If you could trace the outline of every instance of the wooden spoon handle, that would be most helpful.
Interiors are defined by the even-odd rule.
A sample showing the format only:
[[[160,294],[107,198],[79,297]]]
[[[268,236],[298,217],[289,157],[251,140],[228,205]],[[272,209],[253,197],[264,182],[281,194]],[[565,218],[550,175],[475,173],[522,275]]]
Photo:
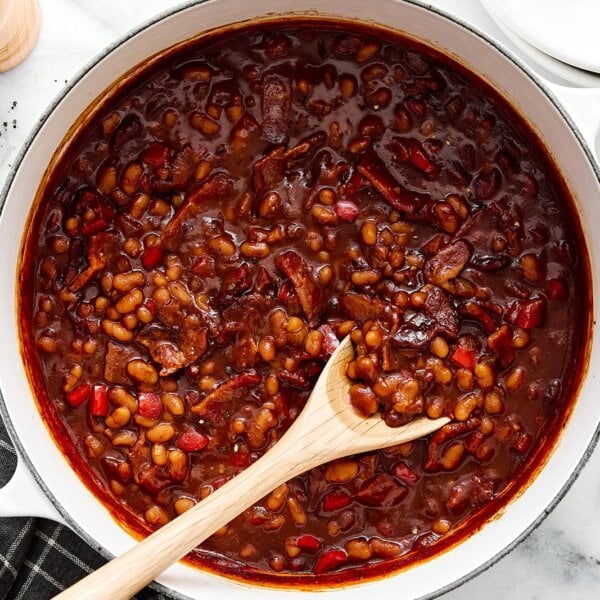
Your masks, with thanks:
[[[294,441],[291,429],[267,454],[199,503],[127,551],[55,597],[61,600],[126,600],[154,579],[169,566],[174,563],[223,526],[279,485],[304,470],[303,464],[298,464],[297,457],[291,446]]]
[[[38,38],[40,26],[40,14],[37,0],[0,0],[0,72],[6,71],[16,66],[27,56],[34,46]]]

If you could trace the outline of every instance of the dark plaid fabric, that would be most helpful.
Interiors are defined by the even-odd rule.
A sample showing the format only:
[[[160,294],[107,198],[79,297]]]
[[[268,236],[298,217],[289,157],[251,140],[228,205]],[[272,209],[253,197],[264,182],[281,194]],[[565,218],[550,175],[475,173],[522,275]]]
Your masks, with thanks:
[[[0,519],[0,600],[45,600],[54,596],[62,590],[105,563],[104,559],[68,528],[50,520],[30,518],[20,518]],[[0,488],[10,479],[16,464],[16,455],[4,426],[0,419]],[[167,600],[171,597],[147,588],[135,597],[141,600]]]

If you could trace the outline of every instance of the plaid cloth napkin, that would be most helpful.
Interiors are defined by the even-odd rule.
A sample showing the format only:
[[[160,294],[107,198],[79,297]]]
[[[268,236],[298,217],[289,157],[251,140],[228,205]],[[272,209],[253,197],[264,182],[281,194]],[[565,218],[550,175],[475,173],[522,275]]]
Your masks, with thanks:
[[[0,519],[0,600],[45,600],[51,598],[67,587],[106,562],[103,558],[68,528],[49,520],[24,517],[18,518]],[[16,465],[16,454],[3,424],[0,419],[0,488],[10,479]],[[167,600],[172,597],[146,588],[135,597],[141,600]]]

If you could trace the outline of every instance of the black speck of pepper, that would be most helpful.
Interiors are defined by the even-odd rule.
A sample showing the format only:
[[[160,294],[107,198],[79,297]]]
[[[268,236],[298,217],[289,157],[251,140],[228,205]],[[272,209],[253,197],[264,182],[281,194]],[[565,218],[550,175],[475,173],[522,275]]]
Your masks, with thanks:
[[[13,129],[16,129],[17,124],[17,120],[15,119],[12,120],[12,125]]]
[[[17,102],[15,99],[12,103],[11,108],[11,110],[14,110],[17,106]]]

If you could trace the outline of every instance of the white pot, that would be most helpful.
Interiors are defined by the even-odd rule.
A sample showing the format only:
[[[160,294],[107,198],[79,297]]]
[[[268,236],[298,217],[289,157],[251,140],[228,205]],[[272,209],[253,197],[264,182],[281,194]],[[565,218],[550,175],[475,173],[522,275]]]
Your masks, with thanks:
[[[49,161],[76,117],[123,73],[156,52],[211,28],[266,15],[319,11],[323,14],[370,20],[404,32],[452,56],[478,74],[506,97],[535,129],[555,159],[576,200],[591,257],[594,299],[600,297],[596,269],[600,261],[600,229],[592,225],[600,223],[600,193],[599,172],[592,148],[600,120],[600,90],[571,90],[542,82],[505,51],[484,36],[449,17],[415,2],[388,0],[264,0],[243,3],[233,0],[212,0],[190,4],[146,25],[114,46],[82,73],[49,110],[26,144],[8,180],[0,222],[0,272],[3,284],[0,290],[0,330],[4,339],[0,348],[0,382],[3,399],[0,410],[21,455],[15,476],[0,493],[0,514],[46,516],[64,521],[106,556],[120,554],[135,542],[113,519],[109,512],[78,478],[52,440],[37,410],[20,355],[17,317],[15,307],[17,269],[21,239],[32,200]],[[396,600],[428,596],[449,589],[503,555],[553,507],[573,481],[596,442],[600,420],[600,354],[594,326],[590,365],[572,414],[546,464],[526,489],[480,530],[449,551],[389,577],[367,584],[369,594],[392,592]],[[175,593],[204,600],[240,598],[307,598],[315,592],[279,591],[242,585],[179,563],[169,569],[157,580]],[[577,129],[557,98],[589,118]],[[349,598],[360,598],[366,591],[361,585],[329,592]],[[594,305],[594,322],[599,322],[598,305]]]

